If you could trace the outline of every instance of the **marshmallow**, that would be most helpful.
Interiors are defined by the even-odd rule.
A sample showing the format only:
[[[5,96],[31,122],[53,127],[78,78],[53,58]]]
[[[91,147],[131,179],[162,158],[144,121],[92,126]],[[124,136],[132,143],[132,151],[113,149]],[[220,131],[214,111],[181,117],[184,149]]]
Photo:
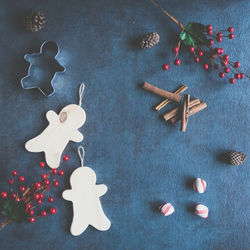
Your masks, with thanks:
[[[166,204],[162,204],[159,208],[159,209],[164,216],[168,216],[174,213],[174,211],[175,211],[173,206],[169,203],[164,203]]]
[[[206,208],[206,206],[201,204],[197,204],[195,207],[195,214],[205,219],[208,217],[209,210],[207,206]]]
[[[200,178],[196,178],[196,179],[193,184],[193,189],[199,193],[204,193],[206,189],[206,181],[205,181]]]

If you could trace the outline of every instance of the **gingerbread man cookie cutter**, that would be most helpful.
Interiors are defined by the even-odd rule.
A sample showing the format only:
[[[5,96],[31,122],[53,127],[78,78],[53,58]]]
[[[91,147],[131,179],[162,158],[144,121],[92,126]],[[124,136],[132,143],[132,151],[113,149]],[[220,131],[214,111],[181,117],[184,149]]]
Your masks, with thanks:
[[[27,90],[37,88],[44,96],[49,97],[55,93],[54,83],[55,83],[58,73],[64,73],[67,69],[59,63],[57,57],[60,51],[57,43],[52,41],[44,41],[40,47],[40,52],[31,54],[25,54],[24,59],[30,63],[27,75],[21,79],[21,85],[23,89]]]

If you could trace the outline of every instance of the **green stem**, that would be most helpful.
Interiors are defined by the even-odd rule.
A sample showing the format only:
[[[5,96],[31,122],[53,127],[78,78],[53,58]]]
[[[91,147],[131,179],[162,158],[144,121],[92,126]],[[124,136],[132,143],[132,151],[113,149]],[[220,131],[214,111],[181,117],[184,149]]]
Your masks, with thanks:
[[[182,24],[174,17],[169,13],[163,9],[156,3],[152,0],[150,0],[151,3],[159,9],[160,9],[161,13],[162,12],[167,16],[175,23],[183,30],[185,30],[185,28],[183,24]]]

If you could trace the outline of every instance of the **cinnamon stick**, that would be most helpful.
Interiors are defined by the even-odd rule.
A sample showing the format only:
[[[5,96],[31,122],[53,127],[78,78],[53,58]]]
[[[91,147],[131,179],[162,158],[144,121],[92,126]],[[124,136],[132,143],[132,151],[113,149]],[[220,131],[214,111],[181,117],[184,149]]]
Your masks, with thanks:
[[[190,103],[190,109],[188,114],[188,118],[189,117],[206,108],[207,106],[208,105],[204,102],[199,103],[201,104],[194,105],[191,109],[191,104],[192,100]],[[170,119],[170,122],[173,124],[179,121],[180,119],[181,118],[177,115]]]
[[[168,112],[163,116],[165,120],[166,121],[170,120],[170,121],[178,116],[179,110],[180,112],[180,107],[177,107],[172,110]],[[190,108],[200,103],[200,101],[197,97],[196,99],[191,100],[189,104],[189,106]]]
[[[181,96],[175,94],[161,89],[147,82],[144,82],[143,87],[146,90],[150,92],[154,93],[158,95],[169,99],[176,102],[180,102],[181,100]]]
[[[188,121],[189,106],[190,100],[190,95],[186,95],[184,96],[183,107],[182,111],[181,124],[181,129],[179,129],[183,132],[187,131],[186,130],[187,125]]]
[[[163,116],[164,120],[167,121],[174,117],[178,114],[180,107],[177,107],[168,112]]]
[[[188,116],[188,117],[193,115],[206,108],[207,106],[208,105],[204,102],[202,102],[198,105],[193,106],[189,111]]]
[[[166,99],[163,101],[155,107],[155,110],[158,111],[171,102],[171,100],[167,99]],[[179,95],[184,92],[184,91],[188,89],[189,88],[185,85],[182,85],[180,88],[173,92],[174,94]]]

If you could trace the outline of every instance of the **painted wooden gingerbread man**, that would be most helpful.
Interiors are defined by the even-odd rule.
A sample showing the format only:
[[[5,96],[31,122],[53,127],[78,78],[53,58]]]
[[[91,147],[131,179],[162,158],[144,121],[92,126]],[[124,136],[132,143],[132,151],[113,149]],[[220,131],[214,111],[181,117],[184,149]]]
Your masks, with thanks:
[[[73,219],[70,231],[71,231],[72,235],[77,236],[84,232],[87,228],[90,225],[101,231],[105,231],[109,229],[111,225],[109,220],[104,213],[102,208],[101,203],[99,198],[104,195],[107,191],[107,186],[103,184],[96,185],[96,175],[94,171],[90,168],[83,165],[83,156],[80,155],[80,150],[82,150],[84,156],[84,151],[83,147],[79,147],[78,151],[82,161],[81,167],[77,168],[72,174],[70,178],[70,181],[72,189],[64,191],[62,195],[65,200],[72,201],[73,205]]]
[[[30,140],[25,144],[25,148],[30,152],[44,152],[46,161],[49,167],[54,168],[58,168],[62,154],[69,141],[77,142],[81,142],[83,139],[83,135],[77,130],[86,122],[86,115],[85,111],[81,108],[81,102],[82,94],[84,90],[84,85],[81,85],[79,94],[80,98],[79,105],[73,104],[68,105],[64,107],[58,115],[53,111],[51,110],[46,113],[46,117],[49,123],[49,124],[41,134]]]

